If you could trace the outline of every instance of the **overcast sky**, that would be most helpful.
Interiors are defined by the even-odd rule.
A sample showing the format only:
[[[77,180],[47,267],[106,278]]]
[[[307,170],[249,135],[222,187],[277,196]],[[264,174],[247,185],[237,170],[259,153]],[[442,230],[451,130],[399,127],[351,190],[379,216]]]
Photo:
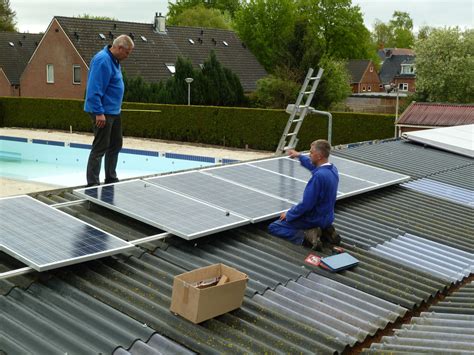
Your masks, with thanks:
[[[44,32],[54,16],[75,16],[87,13],[91,15],[112,17],[122,21],[127,21],[145,23],[152,23],[155,11],[166,15],[168,0],[76,0],[72,1],[62,0],[10,0],[11,7],[16,13],[17,26],[20,32],[28,32],[33,33]],[[395,10],[408,12],[413,20],[415,29],[425,25],[437,27],[450,26],[459,26],[464,29],[473,27],[474,19],[474,0],[412,0],[408,1],[394,0],[352,0],[353,5],[359,5],[363,13],[366,26],[371,30],[375,19],[379,19],[387,23]]]

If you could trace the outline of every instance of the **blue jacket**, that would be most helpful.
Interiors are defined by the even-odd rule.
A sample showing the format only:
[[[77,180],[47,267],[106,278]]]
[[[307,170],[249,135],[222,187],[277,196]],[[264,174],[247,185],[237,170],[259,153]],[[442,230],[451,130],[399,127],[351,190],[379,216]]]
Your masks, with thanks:
[[[298,221],[298,224],[303,224],[305,228],[319,227],[326,228],[334,222],[334,210],[337,194],[339,178],[337,169],[333,164],[321,166],[319,168],[312,164],[310,158],[306,156],[300,155],[299,159],[302,166],[310,170],[312,175],[305,188],[302,201],[290,209],[286,215],[286,219],[289,223]]]
[[[111,53],[107,45],[92,58],[88,78],[84,111],[95,114],[105,114],[118,115],[121,111],[121,107],[124,91],[124,83],[119,62]]]

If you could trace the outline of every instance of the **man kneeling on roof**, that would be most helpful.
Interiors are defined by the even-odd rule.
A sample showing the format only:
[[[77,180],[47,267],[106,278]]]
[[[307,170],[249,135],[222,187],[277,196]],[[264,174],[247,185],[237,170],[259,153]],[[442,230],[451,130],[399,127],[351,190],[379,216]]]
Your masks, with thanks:
[[[310,170],[312,175],[305,188],[302,201],[297,204],[287,211],[282,213],[279,219],[269,225],[268,230],[270,234],[286,239],[296,244],[304,244],[309,246],[316,250],[321,250],[322,246],[322,241],[338,245],[340,242],[340,237],[336,232],[332,224],[334,220],[334,210],[337,194],[339,178],[337,168],[328,161],[331,147],[327,140],[315,140],[311,145],[308,157],[294,150],[289,150],[288,153],[291,158],[298,158],[302,166]]]

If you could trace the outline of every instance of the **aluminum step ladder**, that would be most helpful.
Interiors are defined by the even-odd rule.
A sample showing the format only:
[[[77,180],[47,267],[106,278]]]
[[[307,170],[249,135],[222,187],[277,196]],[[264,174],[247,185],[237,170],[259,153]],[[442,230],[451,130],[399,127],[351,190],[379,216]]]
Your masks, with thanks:
[[[297,135],[301,127],[309,108],[315,92],[324,70],[320,68],[317,75],[313,77],[314,69],[310,67],[300,91],[296,103],[293,105],[288,105],[287,111],[290,115],[288,121],[276,150],[275,155],[282,155],[286,150],[295,148],[298,142]],[[311,88],[308,92],[307,88],[312,82]],[[300,104],[305,100],[304,106]],[[305,95],[307,99],[304,99]]]

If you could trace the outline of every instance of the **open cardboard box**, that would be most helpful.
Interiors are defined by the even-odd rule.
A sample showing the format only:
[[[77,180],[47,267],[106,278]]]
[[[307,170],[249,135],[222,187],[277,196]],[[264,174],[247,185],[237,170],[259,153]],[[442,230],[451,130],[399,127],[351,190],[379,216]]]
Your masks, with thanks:
[[[241,307],[248,279],[247,275],[235,269],[222,264],[215,264],[175,276],[173,285],[172,300],[170,310],[178,314],[196,324]],[[221,285],[217,285],[204,288],[200,288],[193,286],[198,282],[209,279],[219,277],[224,275],[228,277],[228,281]]]

